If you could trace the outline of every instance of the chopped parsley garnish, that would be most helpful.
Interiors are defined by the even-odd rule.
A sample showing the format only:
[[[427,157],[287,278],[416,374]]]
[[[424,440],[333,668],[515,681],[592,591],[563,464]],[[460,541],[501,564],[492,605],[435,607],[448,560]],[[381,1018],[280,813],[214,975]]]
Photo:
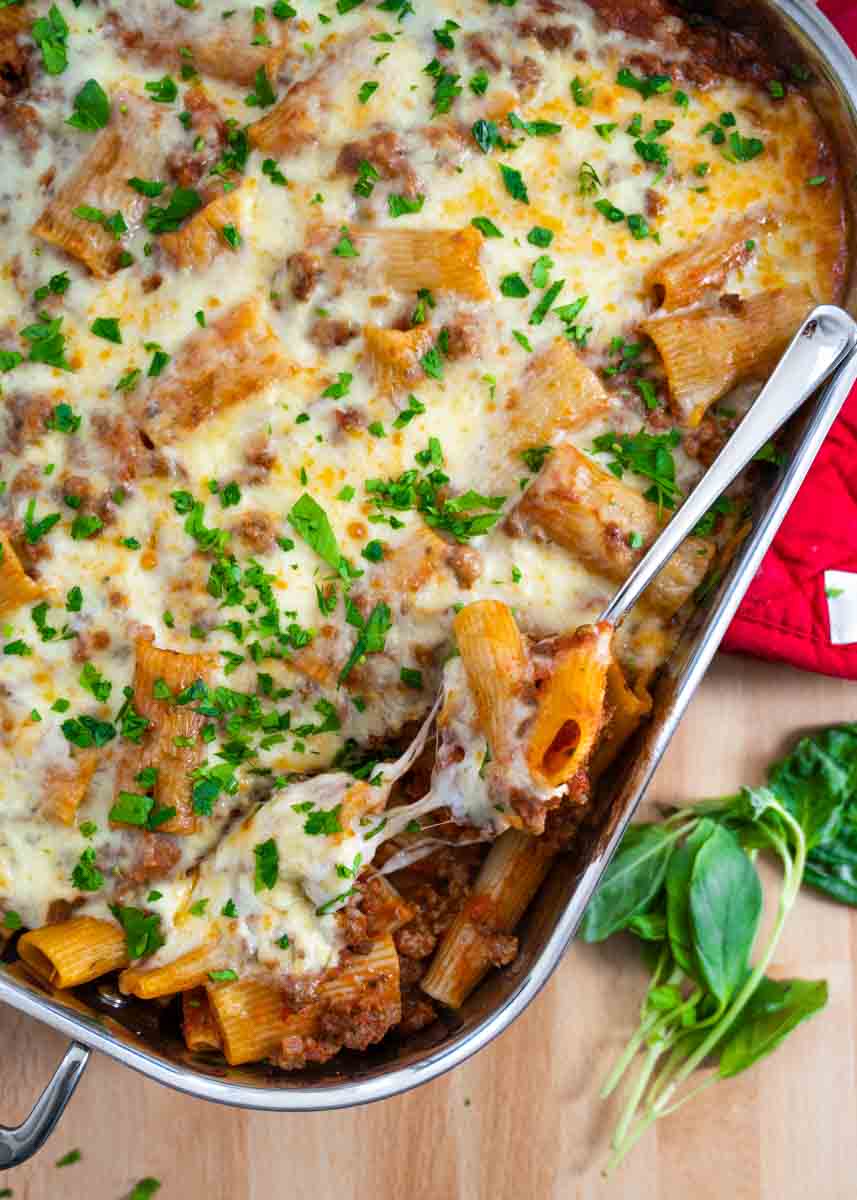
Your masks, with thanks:
[[[442,499],[439,494],[451,481],[442,469],[445,460],[439,440],[431,436],[427,448],[415,456],[419,466],[426,469],[425,475],[415,469],[408,470],[397,478],[388,480],[368,479],[365,488],[378,512],[368,520],[388,522],[398,529],[401,524],[395,516],[384,516],[385,512],[417,511],[429,526],[451,534],[457,541],[463,542],[487,532],[500,520],[505,496],[486,497],[470,490],[459,496]]]
[[[372,610],[368,618],[364,620],[358,609],[352,603],[347,605],[347,621],[359,630],[357,640],[349,658],[339,674],[338,681],[341,686],[353,669],[363,658],[366,654],[381,652],[384,648],[386,636],[392,624],[390,609],[384,602],[379,602]]]
[[[55,1162],[55,1167],[63,1167],[75,1164],[81,1160],[82,1156],[80,1149],[72,1149]]]
[[[53,3],[46,17],[39,17],[34,21],[30,33],[33,41],[41,51],[43,67],[48,75],[58,75],[65,71],[68,64],[67,47],[69,28],[57,6]]]
[[[407,398],[407,408],[403,409],[394,420],[393,425],[395,429],[405,428],[415,417],[426,412],[425,406],[413,394],[409,394]]]
[[[148,377],[158,377],[169,362],[171,356],[164,352],[160,347],[156,347],[153,352],[153,356],[147,372]]]
[[[350,578],[349,565],[339,549],[337,540],[325,511],[308,493],[304,493],[293,506],[287,517],[288,522],[299,536],[331,567],[344,579]]]
[[[423,288],[419,288],[417,295],[417,302],[414,308],[411,318],[411,322],[412,326],[417,326],[426,322],[428,314],[428,309],[432,309],[436,307],[436,302],[430,290]]]
[[[423,687],[423,677],[421,671],[403,666],[400,670],[400,681],[407,687],[414,690],[421,690]]]
[[[530,230],[527,236],[527,242],[540,248],[545,248],[549,246],[553,240],[554,234],[551,230],[537,225]]]
[[[669,92],[673,86],[670,76],[662,74],[654,74],[640,78],[636,76],[627,68],[621,68],[617,75],[617,83],[621,86],[638,92],[645,101],[655,95]]]
[[[488,76],[484,69],[480,69],[470,79],[468,85],[471,91],[476,95],[484,95],[487,90],[490,81]]]
[[[70,529],[72,540],[86,540],[95,536],[103,529],[103,520],[95,514],[77,513]]]
[[[212,970],[208,972],[208,978],[213,982],[230,982],[235,981],[239,978],[237,973],[234,969],[228,968],[217,970]]]
[[[287,185],[287,180],[285,176],[281,171],[276,161],[272,158],[265,158],[262,164],[262,173],[270,180],[272,184],[283,186]]]
[[[73,370],[65,357],[65,336],[61,331],[63,320],[61,316],[51,321],[46,314],[40,314],[39,322],[21,330],[21,337],[30,343],[29,361],[42,363],[66,370]]]
[[[108,124],[111,113],[110,101],[106,93],[96,80],[90,78],[75,96],[72,115],[67,119],[66,124],[88,132],[94,132],[103,128]]]
[[[111,723],[99,720],[86,714],[78,718],[72,718],[62,723],[61,728],[63,734],[70,743],[82,749],[94,747],[101,748],[114,738],[116,734],[115,728]]]
[[[61,513],[52,513],[36,521],[35,512],[36,499],[31,497],[24,515],[24,535],[28,544],[34,545],[54,527],[61,519]]]
[[[449,112],[455,99],[461,94],[460,76],[447,72],[435,57],[422,71],[432,77],[434,82],[432,99],[433,107],[433,117]]]
[[[142,371],[138,368],[130,368],[126,373],[121,376],[116,385],[116,390],[128,392],[134,390],[137,386],[142,376]]]
[[[369,561],[374,562],[382,561],[384,557],[384,553],[382,544],[379,540],[375,539],[366,544],[361,551],[361,555]]]
[[[94,847],[87,847],[81,854],[79,861],[73,869],[71,880],[73,886],[81,891],[98,891],[104,886],[104,876],[95,864],[96,852]]]
[[[16,911],[11,909],[6,911],[1,924],[6,930],[15,931],[21,928],[23,924],[22,918]]]
[[[128,185],[140,194],[150,198],[157,198],[164,190],[167,185],[163,182],[151,180],[145,180],[138,177],[133,177],[128,180]]]
[[[347,228],[343,226],[341,230],[342,235],[332,251],[333,255],[344,258],[353,257],[358,257],[359,254],[348,234]]]
[[[737,161],[742,162],[749,161],[760,155],[764,149],[764,143],[759,139],[754,137],[746,138],[736,131],[731,133],[728,140],[731,156]],[[728,152],[723,153],[729,158]]]
[[[599,175],[591,163],[587,161],[583,161],[578,169],[578,194],[582,196],[594,195],[602,185]]]
[[[66,434],[73,434],[79,431],[82,420],[81,416],[75,414],[71,406],[64,402],[55,406],[50,415],[45,418],[45,427],[49,430]]]
[[[176,100],[178,93],[178,89],[176,83],[169,75],[166,75],[159,80],[150,81],[145,84],[145,89],[154,101],[160,103],[171,103]]]
[[[434,29],[433,32],[434,37],[438,44],[447,49],[451,50],[455,49],[455,43],[451,33],[460,29],[460,25],[455,20],[447,19],[442,28]]]
[[[176,187],[165,207],[151,206],[144,217],[144,224],[150,233],[159,234],[177,231],[183,222],[202,207],[202,198],[196,189]]]
[[[525,121],[518,117],[514,112],[510,112],[507,119],[512,127],[531,136],[541,137],[554,135],[560,132],[563,127],[559,124],[543,120]]]
[[[108,700],[112,690],[112,683],[104,677],[92,662],[88,661],[84,663],[79,680],[80,685],[89,692],[99,701],[103,703]]]
[[[221,235],[225,243],[234,250],[238,250],[241,246],[243,241],[242,236],[240,232],[234,224],[226,224],[221,229]]]
[[[629,214],[627,217],[627,223],[633,237],[637,240],[642,240],[649,236],[651,232],[649,225],[644,216],[640,214]]]
[[[526,204],[530,203],[526,185],[519,171],[505,164],[498,164],[504,184],[509,195],[520,202]]]
[[[652,481],[651,486],[644,494],[645,498],[657,504],[659,509],[673,509],[681,495],[675,481],[675,464],[672,451],[680,444],[680,433],[674,429],[662,434],[653,435],[642,429],[634,435],[619,435],[611,431],[594,438],[593,447],[594,452],[613,455],[607,467],[618,478],[622,478],[626,470]]]
[[[496,224],[488,218],[483,216],[472,217],[471,223],[485,238],[502,238],[503,234]]]
[[[122,344],[122,338],[118,318],[110,318],[98,317],[92,323],[90,330],[94,335],[111,342],[115,344]]]
[[[371,97],[379,88],[379,83],[376,81],[364,81],[361,85],[358,92],[358,101],[365,105]]]
[[[125,931],[127,948],[130,958],[137,959],[153,953],[163,945],[165,940],[160,931],[160,915],[156,913],[147,913],[141,909],[129,906],[111,905],[111,912]]]
[[[400,194],[390,193],[388,196],[388,210],[391,217],[396,218],[406,215],[420,212],[423,207],[425,199],[424,195],[418,195],[414,198],[410,198]]]
[[[343,831],[340,819],[342,805],[338,804],[334,808],[327,810],[316,810],[309,812],[304,823],[303,832],[309,836],[331,836]]]
[[[575,103],[578,107],[587,107],[591,104],[594,93],[594,89],[578,76],[575,76],[570,85],[570,90]]]
[[[277,845],[274,837],[254,846],[255,867],[254,872],[254,891],[270,890],[274,888],[277,882],[279,871],[279,854]]]
[[[611,202],[606,199],[602,199],[595,202],[594,207],[611,223],[617,223],[625,220],[625,213]]]
[[[358,176],[353,189],[356,194],[365,198],[370,197],[374,188],[376,182],[380,179],[380,175],[376,168],[367,160],[361,160],[358,164]]]
[[[116,800],[109,812],[109,819],[114,822],[138,826],[146,826],[155,803],[152,797],[141,794],[124,791],[120,791]]]
[[[553,448],[549,445],[543,445],[526,449],[521,452],[521,457],[530,472],[534,474],[538,473],[542,468],[548,456],[553,452]]]
[[[530,290],[520,274],[515,273],[504,276],[500,282],[500,291],[505,296],[515,298],[522,298],[529,295]]]

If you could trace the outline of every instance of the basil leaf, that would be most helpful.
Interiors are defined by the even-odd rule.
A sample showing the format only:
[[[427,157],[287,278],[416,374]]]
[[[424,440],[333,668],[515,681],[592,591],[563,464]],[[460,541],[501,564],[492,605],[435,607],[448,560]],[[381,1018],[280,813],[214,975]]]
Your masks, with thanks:
[[[588,905],[581,927],[581,935],[586,942],[602,941],[621,929],[627,928],[631,920],[645,911],[661,887],[676,840],[675,836],[657,825],[636,825],[627,831],[620,847],[607,869],[600,885]]]
[[[816,845],[834,842],[842,822],[846,804],[857,792],[857,723],[827,730],[818,735],[801,739],[789,755],[771,767],[768,773],[769,784],[778,798],[802,826],[810,852]]]
[[[692,871],[697,852],[715,829],[715,822],[705,817],[686,841],[671,857],[666,875],[667,913],[667,929],[671,950],[677,964],[691,977],[697,977],[698,971],[694,953],[689,904],[689,890]]]
[[[643,913],[632,918],[628,924],[628,929],[645,941],[656,942],[665,940],[667,929],[667,920],[664,913]]]
[[[720,824],[699,848],[692,867],[689,898],[691,925],[699,968],[710,990],[721,1004],[725,1005],[744,980],[750,954],[760,920],[762,904],[762,887],[755,867],[732,833]]]
[[[790,980],[774,980],[764,977],[728,1034],[720,1053],[718,1073],[721,1078],[731,1077],[750,1067],[774,1051],[796,1026],[826,1006],[828,998],[828,987],[826,981]]]

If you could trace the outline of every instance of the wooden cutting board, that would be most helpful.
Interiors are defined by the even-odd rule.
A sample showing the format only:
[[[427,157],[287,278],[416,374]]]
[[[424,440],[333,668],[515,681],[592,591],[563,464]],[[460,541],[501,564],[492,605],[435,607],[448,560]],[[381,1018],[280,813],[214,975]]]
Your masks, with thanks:
[[[649,1133],[613,1177],[601,1176],[616,1105],[598,1101],[599,1082],[635,1023],[645,978],[632,945],[574,946],[546,989],[517,1023],[486,1050],[455,1072],[403,1097],[358,1110],[296,1116],[241,1113],[179,1096],[101,1057],[94,1059],[58,1130],[36,1160],[0,1178],[18,1200],[122,1200],[136,1180],[149,1174],[163,1181],[158,1200],[445,1200],[676,1200],[802,1200],[809,1193],[827,1200],[853,1200],[857,1192],[857,913],[806,893],[793,913],[773,973],[829,979],[830,1005],[759,1067],[732,1081],[718,1084]],[[658,773],[648,801],[685,802],[761,781],[765,763],[781,753],[797,731],[857,717],[857,686],[744,660],[721,657],[704,683]],[[43,1026],[0,1009],[0,1122],[20,1121],[61,1054],[64,1040]],[[55,1159],[79,1146],[81,1162],[59,1170]]]

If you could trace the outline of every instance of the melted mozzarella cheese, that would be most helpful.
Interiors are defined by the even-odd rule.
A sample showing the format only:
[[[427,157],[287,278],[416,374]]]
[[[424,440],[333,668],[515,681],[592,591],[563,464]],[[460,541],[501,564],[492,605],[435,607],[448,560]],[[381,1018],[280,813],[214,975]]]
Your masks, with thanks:
[[[37,146],[27,153],[4,128],[0,199],[0,347],[28,349],[21,335],[43,308],[60,317],[71,371],[26,361],[4,376],[0,422],[0,519],[15,530],[57,511],[62,519],[38,544],[49,551],[36,562],[55,636],[44,641],[27,606],[4,618],[0,678],[0,905],[38,926],[55,900],[79,901],[73,868],[90,847],[106,876],[125,873],[138,834],[109,826],[120,737],[106,744],[74,826],[57,825],[42,812],[46,771],[72,762],[62,722],[84,714],[111,722],[133,677],[132,638],[146,627],[161,647],[216,656],[212,685],[259,696],[267,714],[290,712],[290,731],[255,741],[253,758],[238,771],[238,793],[220,796],[198,834],[176,840],[180,858],[149,901],[150,884],[123,883],[123,897],[160,913],[166,943],[154,961],[170,961],[216,924],[243,968],[253,963],[281,974],[321,970],[335,962],[343,940],[335,915],[321,910],[348,888],[341,873],[370,860],[380,839],[358,826],[334,837],[308,837],[296,807],[308,798],[326,808],[350,783],[343,773],[322,774],[345,744],[393,734],[430,708],[456,605],[490,596],[510,605],[525,632],[540,636],[566,632],[598,615],[613,587],[561,549],[496,530],[474,541],[481,571],[468,585],[440,570],[403,595],[383,592],[385,563],[422,527],[418,513],[378,514],[366,485],[415,469],[415,457],[436,437],[452,490],[494,494],[489,462],[503,431],[503,399],[520,384],[529,360],[565,328],[555,313],[532,325],[539,268],[563,283],[557,307],[586,297],[577,324],[589,330],[583,355],[595,369],[616,361],[610,341],[629,336],[652,305],[643,282],[646,268],[736,213],[771,209],[777,219],[727,285],[738,294],[804,281],[821,301],[834,294],[839,186],[806,187],[820,128],[807,102],[795,91],[775,103],[747,85],[727,79],[677,105],[674,90],[645,99],[616,82],[618,68],[647,44],[602,28],[583,0],[564,6],[577,28],[572,50],[550,51],[517,31],[518,10],[445,0],[398,19],[371,5],[323,20],[315,5],[300,2],[284,32],[290,51],[274,87],[279,95],[329,62],[329,81],[317,137],[274,163],[286,183],[276,183],[266,152],[250,151],[241,188],[238,249],[223,248],[206,270],[176,270],[144,224],[132,225],[122,243],[134,262],[103,280],[30,233],[42,209],[90,150],[95,136],[66,123],[82,85],[94,77],[110,96],[139,95],[164,72],[124,45],[108,20],[125,6],[85,0],[69,11],[68,68],[58,76],[39,75],[27,99],[39,124]],[[479,249],[490,301],[435,295],[426,314],[435,338],[447,322],[466,321],[478,331],[479,350],[411,383],[420,411],[397,421],[408,401],[379,394],[359,331],[363,325],[399,326],[413,310],[418,296],[389,288],[375,265],[338,259],[308,301],[291,295],[288,263],[330,229],[462,229],[485,217],[501,231]],[[262,299],[289,373],[163,447],[156,471],[130,477],[104,423],[119,422],[154,383],[146,374],[157,348],[174,359],[192,334],[250,296]],[[256,562],[268,574],[284,622],[313,635],[310,648],[330,670],[322,679],[285,657],[253,659],[248,607],[221,604],[209,587],[211,561],[187,531],[172,494],[181,490],[205,502],[205,524],[232,531],[230,545],[243,569]],[[332,572],[285,518],[305,492],[324,509],[343,555],[364,573],[353,595],[387,595],[395,616],[383,650],[357,669],[364,691],[337,687],[336,673],[358,637],[339,582],[334,612],[319,607]],[[399,137],[421,201],[416,211],[394,218],[389,199],[404,190],[401,178],[378,179],[369,198],[354,194],[355,174],[337,166],[343,146],[392,128]],[[497,824],[472,757],[417,813],[442,802],[478,825]],[[608,415],[572,436],[584,452],[605,429],[634,432],[645,417],[637,393],[616,383]],[[500,121],[509,113],[561,127],[545,137],[513,130],[513,143],[485,154],[469,131],[476,121]],[[74,510],[64,500],[79,479],[109,507],[109,521],[93,539],[72,537]],[[21,413],[43,402],[70,405],[81,429],[20,438]],[[260,117],[245,88],[206,76],[205,89],[225,117],[241,126]],[[703,127],[722,128],[730,112],[743,136],[762,139],[765,152],[745,163],[723,154]],[[180,117],[187,84],[179,79],[179,100],[158,105],[165,153],[189,145]],[[636,148],[636,113],[646,134],[663,121],[670,165],[663,178]],[[470,84],[480,64],[467,55],[468,38],[485,33],[501,64],[481,96]],[[279,876],[273,889],[254,888],[254,848],[270,838],[278,846]],[[165,0],[132,6],[141,30],[172,28],[177,8]],[[436,54],[459,88],[447,115],[432,116]],[[219,8],[208,4],[183,17],[195,39],[214,38],[224,26]],[[626,221],[608,221],[595,200],[647,219],[653,236],[636,239]],[[319,345],[318,321],[339,320],[357,332],[337,346]],[[280,540],[247,544],[242,523],[262,513]],[[623,634],[643,666],[648,618],[641,615]],[[257,808],[259,780],[306,774]],[[536,63],[539,80],[521,95],[511,68],[525,57]],[[81,681],[86,660],[113,686],[101,702]],[[35,302],[32,293],[62,271],[71,279],[66,293]],[[520,173],[529,201],[517,200],[504,185],[501,164]],[[92,334],[98,317],[119,321],[120,345]],[[86,911],[108,916],[109,885],[86,898]],[[691,485],[699,465],[679,451],[678,484]],[[593,93],[590,105],[578,106],[569,87],[577,75]],[[423,672],[422,692],[400,680],[401,665]],[[269,447],[273,465],[253,471],[253,448]],[[205,761],[212,766],[229,735],[221,725]],[[360,553],[373,538],[384,541],[384,563]],[[200,894],[208,898],[209,920],[186,915]],[[434,31],[452,28],[455,52],[442,52]],[[509,274],[524,279],[526,298],[500,287]],[[233,20],[247,22],[255,6],[232,0]],[[223,505],[223,487],[239,480],[239,503]],[[134,392],[116,387],[132,371],[142,372]],[[534,226],[550,232],[550,246],[539,246]],[[79,586],[84,597],[78,611],[68,596]],[[626,474],[628,484],[645,490],[649,481]],[[230,899],[239,916],[219,916]],[[520,488],[533,477],[520,463]]]

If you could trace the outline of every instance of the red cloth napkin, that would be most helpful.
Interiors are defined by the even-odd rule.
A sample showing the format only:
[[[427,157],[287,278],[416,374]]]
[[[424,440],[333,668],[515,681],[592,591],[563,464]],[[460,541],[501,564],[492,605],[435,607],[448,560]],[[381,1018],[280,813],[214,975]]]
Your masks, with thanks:
[[[747,593],[721,647],[787,663],[803,669],[857,680],[857,391],[855,387],[826,440]],[[825,0],[818,6],[831,19],[852,49],[857,48],[857,4],[852,0]],[[828,571],[845,572],[842,576],[824,577]]]

